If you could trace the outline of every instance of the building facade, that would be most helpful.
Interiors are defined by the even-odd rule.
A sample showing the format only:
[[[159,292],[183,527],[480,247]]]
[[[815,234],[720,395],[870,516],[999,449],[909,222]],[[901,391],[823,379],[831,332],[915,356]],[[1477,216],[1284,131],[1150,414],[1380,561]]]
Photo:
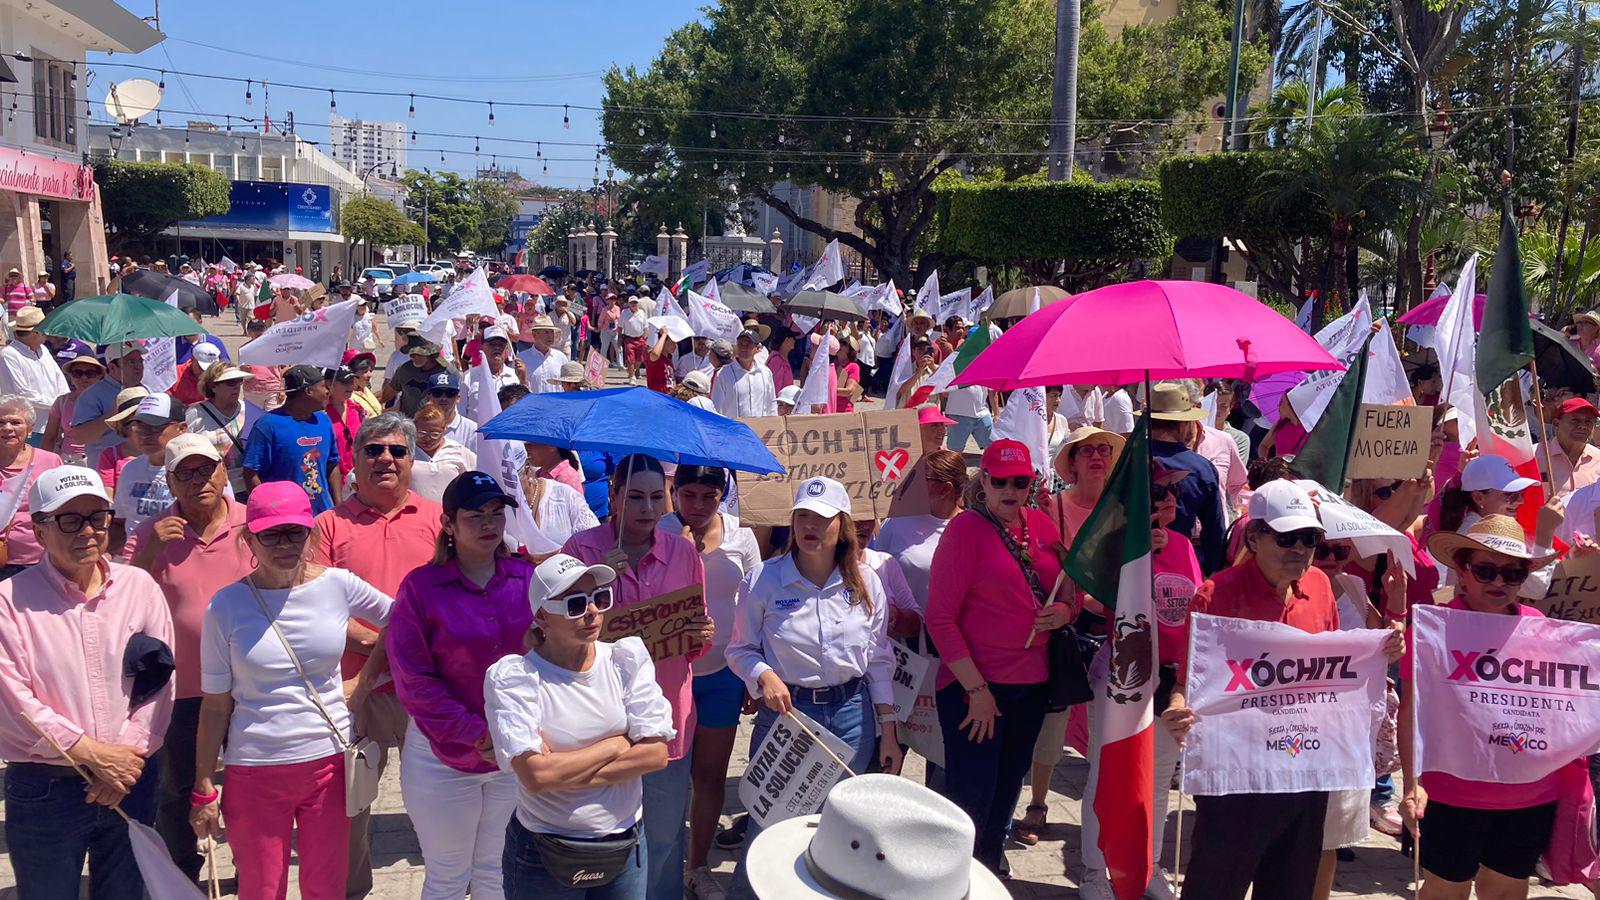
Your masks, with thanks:
[[[16,266],[30,283],[41,273],[54,273],[65,253],[72,253],[77,271],[77,296],[101,294],[110,279],[100,195],[87,159],[86,123],[93,101],[88,92],[87,51],[138,53],[160,42],[165,36],[130,11],[109,0],[0,0],[0,118],[0,271]]]
[[[374,169],[380,175],[405,172],[408,131],[406,123],[343,118],[335,114],[330,114],[329,155],[357,175]]]

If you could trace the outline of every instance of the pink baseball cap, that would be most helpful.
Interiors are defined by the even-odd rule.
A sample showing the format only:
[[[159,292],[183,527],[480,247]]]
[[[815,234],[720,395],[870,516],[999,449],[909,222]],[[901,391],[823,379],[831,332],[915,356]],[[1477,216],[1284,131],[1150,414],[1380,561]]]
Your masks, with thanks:
[[[1017,476],[1032,476],[1034,471],[1029,450],[1026,445],[1019,441],[1010,439],[1002,439],[993,443],[983,453],[981,459],[981,469],[995,478],[1007,478]]]
[[[309,498],[302,486],[291,482],[268,482],[260,484],[250,495],[246,507],[247,527],[251,533],[258,533],[284,525],[299,525],[309,528],[313,527],[313,515]]]
[[[955,424],[953,420],[944,415],[938,407],[930,404],[919,408],[918,413],[919,425],[934,424]]]

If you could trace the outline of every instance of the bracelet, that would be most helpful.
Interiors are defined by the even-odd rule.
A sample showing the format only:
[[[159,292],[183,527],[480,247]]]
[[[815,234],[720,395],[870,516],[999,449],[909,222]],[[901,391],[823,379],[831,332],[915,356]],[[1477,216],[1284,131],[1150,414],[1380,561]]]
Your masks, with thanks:
[[[897,725],[899,721],[893,713],[882,713],[877,715],[877,720],[878,724],[883,725],[887,724],[892,725]]]
[[[220,799],[220,789],[214,788],[212,792],[208,795],[203,795],[197,792],[191,792],[190,799],[190,804],[192,808],[202,808],[216,802]]]
[[[989,689],[989,683],[985,682],[974,688],[969,688],[965,689],[968,695],[974,695],[985,691]]]

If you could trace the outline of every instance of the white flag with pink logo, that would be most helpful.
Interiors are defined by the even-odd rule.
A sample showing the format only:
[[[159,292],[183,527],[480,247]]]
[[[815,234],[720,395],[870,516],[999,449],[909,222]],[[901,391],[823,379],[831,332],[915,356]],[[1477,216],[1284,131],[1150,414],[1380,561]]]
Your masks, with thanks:
[[[1382,647],[1388,631],[1367,629],[1311,634],[1285,624],[1198,614],[1192,615],[1188,702],[1197,719],[1187,739],[1183,792],[1193,795],[1349,790],[1370,788],[1375,778],[1375,739],[1385,712],[1387,658]]]
[[[1574,760],[1600,751],[1600,626],[1538,617],[1482,613],[1435,606],[1420,606],[1413,609],[1412,643],[1418,772],[1440,772],[1475,781],[1521,784],[1539,780]]]

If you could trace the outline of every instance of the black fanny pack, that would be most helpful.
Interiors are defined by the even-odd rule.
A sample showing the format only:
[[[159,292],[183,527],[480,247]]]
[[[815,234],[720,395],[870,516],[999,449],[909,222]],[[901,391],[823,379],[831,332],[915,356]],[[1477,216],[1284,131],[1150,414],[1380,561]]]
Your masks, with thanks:
[[[564,887],[582,889],[599,887],[609,884],[617,878],[633,855],[636,866],[640,861],[638,857],[639,829],[635,825],[624,832],[600,838],[586,839],[539,833],[532,834],[534,844],[549,875]]]

